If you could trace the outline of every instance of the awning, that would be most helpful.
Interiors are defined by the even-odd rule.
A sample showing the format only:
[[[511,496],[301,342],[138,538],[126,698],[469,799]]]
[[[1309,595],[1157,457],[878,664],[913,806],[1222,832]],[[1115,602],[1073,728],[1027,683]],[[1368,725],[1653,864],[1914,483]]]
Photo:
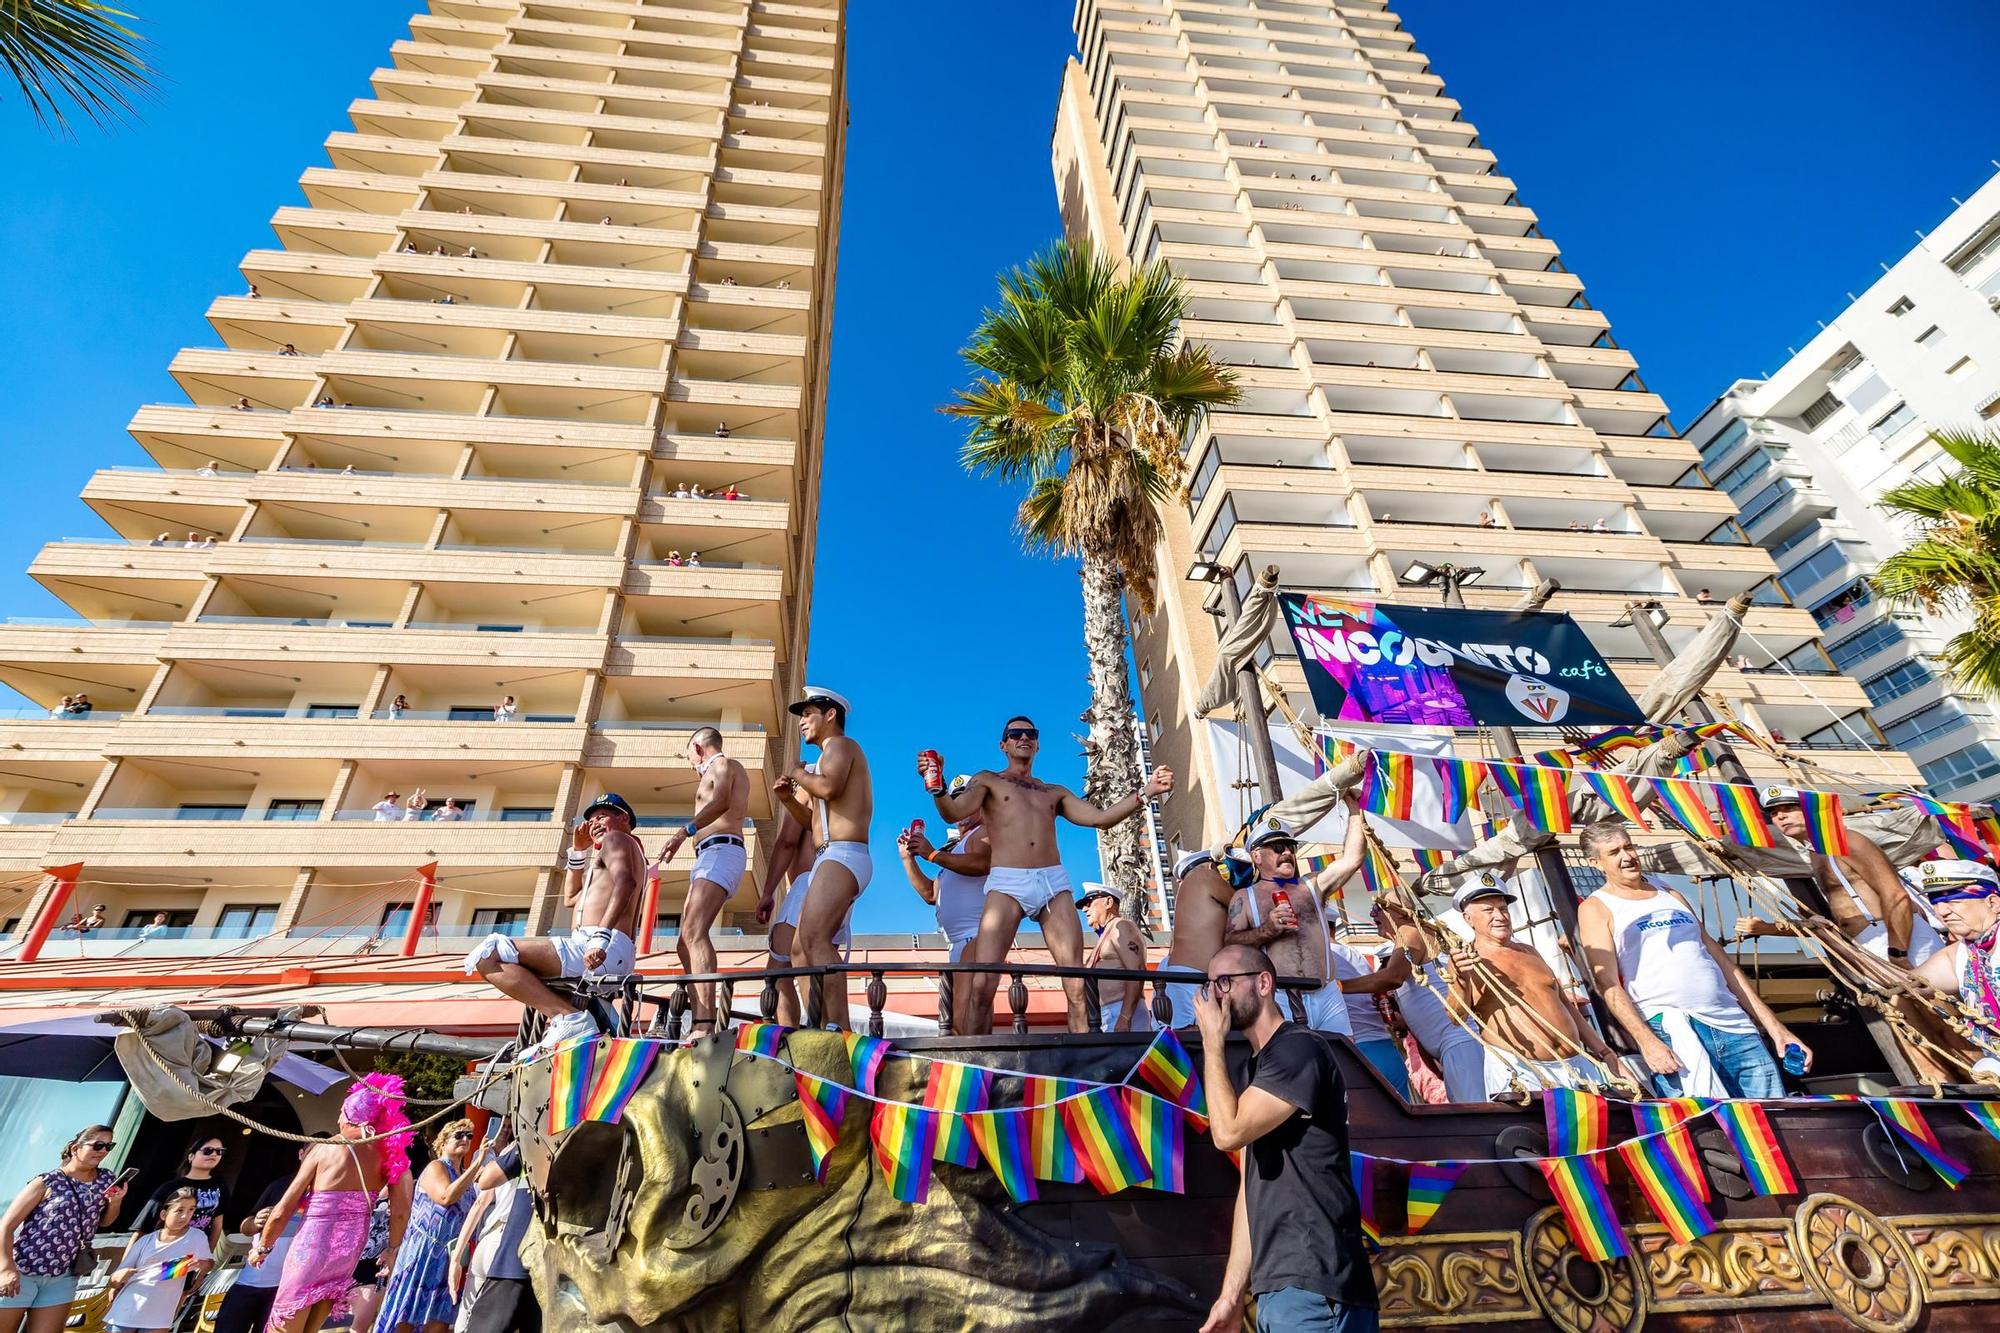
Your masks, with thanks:
[[[63,1016],[16,1023],[0,1029],[0,1075],[54,1079],[71,1082],[120,1082],[126,1077],[113,1049],[114,1038],[125,1029],[92,1016]],[[348,1078],[348,1074],[287,1053],[271,1068],[271,1076],[313,1094],[323,1093]]]

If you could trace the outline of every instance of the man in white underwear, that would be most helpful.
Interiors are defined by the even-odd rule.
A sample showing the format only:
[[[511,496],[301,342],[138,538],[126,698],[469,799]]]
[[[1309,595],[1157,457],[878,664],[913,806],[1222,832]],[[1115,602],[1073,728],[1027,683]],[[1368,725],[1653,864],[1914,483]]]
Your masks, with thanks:
[[[944,846],[934,846],[922,831],[913,827],[898,836],[898,849],[906,878],[920,897],[934,907],[937,923],[949,946],[949,962],[960,963],[979,931],[991,861],[991,847],[976,815],[958,823]],[[970,978],[965,974],[953,974],[950,984],[954,1030],[970,999]],[[971,781],[970,775],[958,775],[947,788],[951,795],[961,794]],[[925,859],[940,867],[934,880],[919,865]]]
[[[543,1038],[516,1057],[523,1060],[597,1033],[591,1015],[550,990],[545,979],[629,976],[636,964],[635,937],[646,869],[644,852],[632,830],[637,818],[626,800],[609,792],[587,806],[574,831],[565,866],[564,904],[573,908],[574,927],[568,936],[518,938],[492,933],[465,957],[466,974],[479,974],[504,993],[549,1019]]]
[[[2000,875],[1985,862],[1957,859],[1923,861],[1916,867],[1924,895],[1952,941],[1915,970],[1916,976],[1938,990],[1967,998],[1988,1026],[2000,1026]],[[1974,1076],[2000,1077],[2000,1059],[1988,1054],[1973,1065]]]
[[[1921,920],[1911,896],[1898,877],[1895,867],[1872,841],[1852,829],[1848,830],[1849,854],[1837,857],[1811,850],[1806,837],[1807,823],[1797,790],[1775,785],[1762,788],[1759,804],[1773,826],[1807,852],[1812,876],[1829,907],[1832,920],[1856,945],[1877,957],[1905,966],[1912,966],[1911,950]],[[1783,927],[1750,916],[1737,921],[1737,936],[1785,934]],[[1936,935],[1926,927],[1925,958],[1937,947]]]
[[[777,832],[774,837],[763,890],[756,913],[757,920],[769,926],[767,946],[773,968],[783,969],[791,967],[797,924],[810,884],[811,865],[817,850],[811,830],[781,808]],[[778,991],[777,1022],[786,1026],[799,1027],[802,1010],[797,978],[781,978],[776,982]],[[781,889],[785,896],[782,907],[777,900]]]
[[[1166,989],[1173,1008],[1172,1023],[1177,1028],[1194,1024],[1194,998],[1209,961],[1222,946],[1233,889],[1208,850],[1188,851],[1176,859],[1173,873],[1176,884],[1175,910],[1168,956],[1161,970],[1190,976],[1188,981],[1170,981]]]
[[[995,965],[1006,958],[1024,916],[1041,919],[1046,945],[1056,965],[1077,968],[1082,962],[1082,941],[1071,882],[1061,864],[1054,825],[1058,815],[1081,827],[1103,829],[1136,815],[1148,800],[1172,790],[1173,776],[1168,768],[1156,768],[1141,788],[1107,808],[1090,804],[1061,786],[1040,781],[1031,771],[1039,748],[1039,730],[1030,718],[1016,715],[1003,726],[1000,748],[1008,761],[1001,771],[981,771],[955,796],[945,786],[941,760],[931,751],[919,757],[919,772],[940,816],[952,823],[978,814],[992,850],[985,905],[977,938],[965,961]],[[976,975],[962,1031],[971,1036],[990,1033],[998,973]],[[1069,1029],[1080,1032],[1086,1029],[1081,982],[1065,982]]]
[[[1144,971],[1147,959],[1145,943],[1136,924],[1121,914],[1122,896],[1100,883],[1087,882],[1079,906],[1098,937],[1085,960],[1085,967]],[[1103,1032],[1152,1032],[1155,1026],[1145,1006],[1143,983],[1136,981],[1097,982],[1101,1003],[1101,1023]]]
[[[813,863],[810,892],[802,895],[796,933],[798,951],[809,966],[830,966],[843,962],[842,935],[854,903],[873,875],[868,842],[873,804],[869,766],[861,747],[844,732],[852,707],[845,697],[831,690],[807,685],[800,700],[790,705],[804,744],[820,748],[820,760],[809,766],[802,762],[774,784],[774,793],[801,825],[814,829],[818,850]],[[825,979],[822,1022],[843,1030],[849,1026],[849,1001],[845,976]]]
[[[744,765],[722,753],[722,735],[716,727],[705,725],[692,734],[685,755],[698,776],[695,815],[666,843],[655,865],[660,870],[691,837],[695,842],[695,856],[675,948],[685,974],[715,974],[718,956],[711,935],[712,927],[728,897],[740,886],[748,865],[744,833],[748,816],[749,780]],[[693,987],[693,1027],[716,1030],[715,985],[706,983]]]

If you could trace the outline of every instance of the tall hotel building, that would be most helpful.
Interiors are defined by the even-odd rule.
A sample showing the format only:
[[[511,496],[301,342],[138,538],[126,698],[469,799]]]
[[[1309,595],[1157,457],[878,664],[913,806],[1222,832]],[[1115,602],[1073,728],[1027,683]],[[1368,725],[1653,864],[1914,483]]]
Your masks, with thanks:
[[[1231,789],[1190,706],[1213,661],[1223,589],[1187,581],[1198,561],[1219,563],[1245,591],[1255,570],[1277,563],[1288,587],[1381,601],[1434,602],[1436,591],[1398,586],[1413,561],[1483,569],[1464,597],[1473,608],[1506,608],[1543,578],[1563,585],[1549,609],[1573,613],[1635,693],[1658,669],[1633,630],[1613,626],[1633,597],[1659,599],[1669,643],[1684,644],[1704,620],[1696,598],[1757,591],[1742,650],[1755,669],[1726,668],[1712,680],[1711,696],[1830,768],[1867,781],[1912,781],[1915,770],[1872,729],[1863,690],[1827,661],[1813,617],[1774,587],[1771,555],[1746,539],[1730,496],[1715,489],[1597,310],[1393,13],[1369,2],[1281,3],[1277,0],[1083,0],[1074,13],[1082,60],[1068,68],[1054,136],[1054,166],[1066,231],[1137,262],[1164,258],[1187,283],[1193,309],[1182,330],[1238,369],[1244,396],[1188,441],[1192,501],[1170,508],[1160,559],[1164,606],[1135,627],[1142,707],[1156,759],[1187,775],[1188,791],[1165,802],[1167,833],[1185,846],[1212,842],[1261,794]],[[1282,630],[1270,645],[1272,672],[1301,710],[1308,700]]]
[[[622,792],[650,826],[686,819],[695,785],[685,752],[694,728],[713,724],[752,773],[753,814],[767,815],[768,775],[796,754],[785,711],[806,651],[845,119],[842,4],[725,0],[433,0],[301,182],[305,200],[273,217],[276,245],[243,258],[244,284],[209,307],[215,345],[182,351],[170,369],[188,401],[141,406],[128,427],[154,465],[99,471],[83,494],[112,535],[53,541],[30,571],[75,617],[0,627],[0,678],[33,703],[0,726],[0,885],[16,953],[65,890],[45,869],[80,866],[60,919],[104,905],[104,930],[56,931],[41,960],[82,960],[77,977],[133,972],[179,955],[237,953],[239,963],[181,970],[210,980],[261,955],[399,954],[416,903],[435,885],[418,952],[450,951],[489,931],[542,931],[562,918],[558,871],[569,822],[596,793]],[[692,855],[683,851],[660,885],[659,923],[672,927]],[[748,888],[725,908],[724,927],[751,920]],[[47,712],[81,692],[91,711],[53,719]]]

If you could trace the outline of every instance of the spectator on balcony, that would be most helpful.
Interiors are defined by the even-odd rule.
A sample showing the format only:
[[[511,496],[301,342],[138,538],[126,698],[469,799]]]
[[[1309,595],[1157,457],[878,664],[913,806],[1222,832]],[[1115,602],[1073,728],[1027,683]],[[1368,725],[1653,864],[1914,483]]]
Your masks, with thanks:
[[[1585,526],[1581,520],[1571,520],[1567,526],[1567,531],[1574,533],[1580,533],[1586,530]]]
[[[405,695],[398,693],[389,705],[388,712],[390,720],[400,720],[404,712],[411,707]]]
[[[374,814],[374,822],[397,822],[401,815],[400,794],[392,790],[386,793],[384,798],[371,807]]]
[[[481,257],[474,246],[468,245],[466,249],[464,257],[470,259],[475,259]]]
[[[702,489],[698,482],[690,484],[689,493],[689,499],[701,499],[710,498]]]
[[[517,720],[518,714],[518,706],[514,695],[509,694],[504,696],[502,701],[494,708],[494,720],[498,722],[511,722]]]
[[[217,545],[217,540],[214,535],[209,534],[201,537],[196,549],[205,551],[215,549]]]
[[[701,563],[698,551],[690,551],[685,560],[686,567],[700,567]]]
[[[689,494],[688,487],[686,482],[681,482],[676,484],[675,490],[671,493],[671,498],[684,499],[688,498]]]
[[[294,344],[287,342],[281,346],[278,353],[280,356],[293,357],[300,355],[298,350]]]
[[[1490,511],[1481,511],[1478,520],[1478,526],[1483,529],[1492,529],[1498,526],[1496,521]]]
[[[418,250],[413,239],[407,239],[402,249],[402,253],[409,254],[417,254]]]
[[[169,927],[169,914],[163,910],[155,913],[149,922],[141,929],[137,938],[142,942],[153,938]]]
[[[315,403],[314,406],[320,408],[332,408],[336,406],[335,399],[330,394],[321,396]]]
[[[94,706],[86,693],[80,691],[70,699],[64,709],[69,716],[79,718],[88,717]]]
[[[1747,671],[1754,670],[1754,664],[1747,654],[1740,653],[1731,658],[1730,665],[1740,671]]]
[[[149,546],[154,547],[165,547],[171,542],[171,534],[163,531],[150,541]]]
[[[247,397],[239,396],[238,400],[232,406],[232,410],[243,411],[250,411],[254,410],[253,405]]]
[[[726,422],[719,421],[715,427],[714,434],[716,438],[729,438],[730,434],[730,429]]]
[[[261,293],[258,287],[255,283],[250,283],[245,294],[246,298],[251,299],[257,299],[261,297]]]
[[[458,805],[454,797],[447,797],[444,803],[437,808],[431,815],[432,822],[457,822],[462,821],[467,817],[464,808]]]
[[[107,923],[107,908],[105,904],[100,903],[93,906],[89,915],[81,919],[78,925],[78,930],[80,934],[104,928]]]
[[[354,465],[350,463],[344,466],[340,474],[342,476],[352,476],[357,475],[356,470]]]
[[[1590,530],[1594,533],[1608,533],[1612,531],[1611,527],[1606,519],[1599,517],[1591,525]]]
[[[735,501],[743,498],[733,481],[722,494],[721,498],[726,501]]]
[[[1695,597],[1699,605],[1711,605],[1716,604],[1716,600],[1709,588],[1704,587],[1698,590]]]
[[[60,699],[59,704],[48,711],[51,718],[60,718],[68,715],[73,696],[65,695]]]
[[[721,279],[720,285],[727,286],[734,286],[738,285],[736,279],[732,276],[726,276]]]
[[[664,563],[670,567],[681,567],[684,563],[680,553],[677,549],[668,552]]]
[[[417,822],[423,819],[429,804],[424,788],[418,786],[404,803],[403,822]]]
[[[775,284],[776,290],[791,290],[791,282],[787,279],[781,279]]]

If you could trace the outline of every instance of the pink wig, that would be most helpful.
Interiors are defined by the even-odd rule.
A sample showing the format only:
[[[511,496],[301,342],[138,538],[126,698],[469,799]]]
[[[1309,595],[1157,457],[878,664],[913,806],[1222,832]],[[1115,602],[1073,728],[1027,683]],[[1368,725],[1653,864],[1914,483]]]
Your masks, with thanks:
[[[372,1135],[381,1135],[379,1146],[385,1182],[392,1185],[410,1171],[408,1150],[415,1137],[404,1109],[404,1080],[398,1075],[372,1073],[359,1077],[341,1105],[340,1120],[364,1128]]]

